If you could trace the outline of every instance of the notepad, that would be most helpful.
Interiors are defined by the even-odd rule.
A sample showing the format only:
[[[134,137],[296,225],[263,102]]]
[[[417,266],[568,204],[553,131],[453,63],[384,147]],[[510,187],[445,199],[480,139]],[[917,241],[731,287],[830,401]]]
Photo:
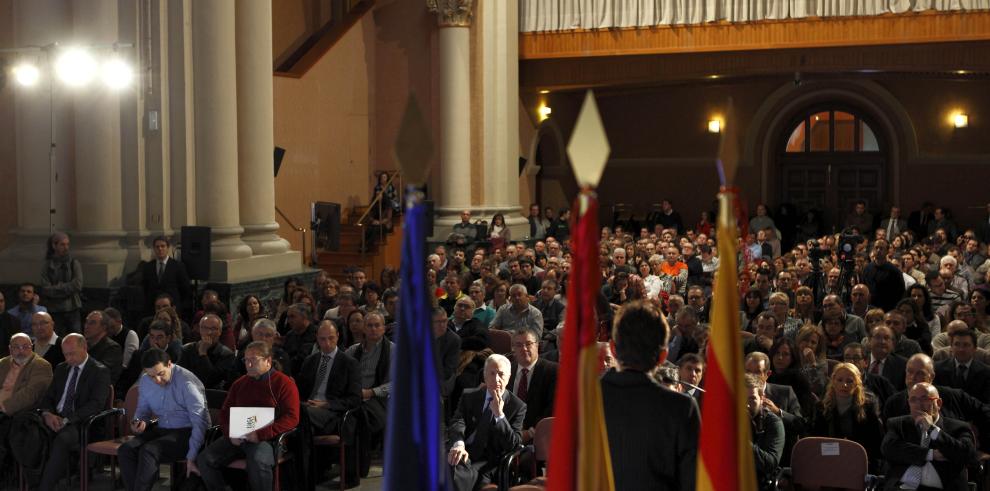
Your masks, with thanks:
[[[275,416],[275,410],[271,407],[231,407],[229,421],[229,438],[242,438],[249,433],[265,427],[273,423]]]

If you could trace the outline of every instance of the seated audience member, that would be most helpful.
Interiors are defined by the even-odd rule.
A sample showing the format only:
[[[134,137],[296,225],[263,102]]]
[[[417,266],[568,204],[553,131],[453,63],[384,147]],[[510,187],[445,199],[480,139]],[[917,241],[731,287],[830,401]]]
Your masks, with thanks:
[[[522,327],[530,327],[538,331],[542,340],[543,332],[543,322],[542,313],[530,303],[529,295],[525,286],[521,284],[514,284],[509,287],[509,294],[508,303],[498,309],[489,328],[512,331]]]
[[[453,314],[449,319],[446,326],[453,332],[461,338],[461,349],[472,351],[479,351],[489,347],[489,338],[488,329],[477,319],[473,317],[475,304],[470,297],[465,296],[456,302]]]
[[[893,331],[885,325],[878,325],[873,330],[869,339],[869,356],[868,373],[881,376],[888,380],[898,390],[903,390],[905,386],[903,376],[907,360],[894,354],[894,338]]]
[[[677,363],[679,370],[679,379],[684,393],[694,398],[700,407],[703,401],[704,391],[701,386],[706,366],[704,359],[699,355],[695,353],[689,353],[681,357]]]
[[[911,298],[903,298],[897,305],[896,310],[901,313],[905,320],[905,327],[903,336],[915,341],[919,346],[921,350],[930,356],[932,355],[932,336],[930,328],[922,312],[922,308]]]
[[[301,366],[303,360],[313,352],[313,348],[316,343],[316,326],[313,321],[312,308],[304,303],[295,303],[288,308],[286,315],[288,329],[283,338],[282,347],[291,359],[291,367],[286,367],[287,373],[295,373]]]
[[[525,403],[508,390],[511,365],[508,358],[494,353],[486,359],[484,367],[485,387],[465,391],[461,397],[448,429],[448,440],[452,443],[447,458],[453,473],[453,488],[458,491],[471,491],[491,482],[495,479],[502,455],[515,449],[521,442],[521,432],[527,409]]]
[[[966,467],[974,458],[975,438],[970,427],[966,422],[941,415],[942,401],[936,388],[928,383],[917,383],[910,388],[909,395],[910,414],[890,419],[887,424],[887,431],[882,444],[882,455],[887,464],[886,477],[887,489],[939,489],[963,491],[968,489]]]
[[[770,367],[770,357],[761,352],[753,352],[746,356],[744,366],[746,373],[758,376],[764,383],[763,406],[782,420],[784,427],[784,450],[780,457],[780,466],[786,466],[789,461],[790,451],[797,440],[804,432],[804,422],[799,401],[793,389],[789,386],[774,384],[766,382],[769,377]]]
[[[701,422],[697,404],[688,396],[660,386],[648,375],[664,359],[669,329],[663,316],[651,306],[640,302],[632,302],[621,309],[612,331],[619,370],[607,372],[601,379],[603,407],[611,457],[613,477],[616,489],[685,490],[695,489],[695,471],[699,430]]]
[[[749,412],[751,433],[758,488],[768,490],[776,490],[775,486],[770,485],[777,473],[781,460],[785,439],[785,431],[781,418],[770,410],[765,403],[765,382],[757,375],[747,373],[744,377],[744,381],[747,392],[747,407]]]
[[[260,341],[265,343],[271,348],[274,369],[291,376],[291,361],[287,353],[279,347],[274,345],[278,335],[275,322],[269,319],[259,319],[252,328],[251,335],[251,342]],[[237,354],[237,360],[236,364],[238,373],[243,374],[247,374],[247,369],[244,358],[245,350],[240,350]]]
[[[326,311],[323,318],[334,321],[339,327],[343,325],[350,313],[358,309],[357,298],[353,292],[353,288],[349,285],[343,285],[337,297],[337,306]]]
[[[442,397],[449,397],[454,385],[460,360],[462,341],[460,337],[449,328],[446,313],[442,308],[438,307],[433,309],[432,322],[432,330],[434,337],[434,349],[440,374],[440,389]]]
[[[883,427],[880,417],[880,408],[875,398],[865,390],[861,380],[859,369],[848,363],[840,363],[834,369],[823,399],[816,404],[809,430],[809,435],[845,439],[857,442],[866,449],[870,462],[870,472],[876,474],[880,472],[880,445],[883,438]]]
[[[523,443],[528,443],[534,437],[536,424],[543,419],[553,416],[554,397],[556,389],[558,365],[554,362],[542,359],[539,355],[539,341],[534,330],[522,328],[512,334],[512,349],[513,357],[508,389],[527,405],[526,416],[523,425]]]
[[[210,424],[210,416],[207,408],[205,390],[201,382],[192,372],[172,363],[165,351],[154,347],[143,353],[140,363],[144,373],[138,382],[139,389],[138,404],[134,415],[128,417],[131,431],[135,436],[119,447],[118,454],[123,482],[128,490],[141,491],[151,491],[157,481],[159,465],[186,459],[187,473],[200,473],[196,466],[196,459],[205,440],[206,431]],[[153,418],[157,418],[155,425],[148,422]]]
[[[811,325],[806,325],[797,332],[795,339],[799,353],[800,368],[801,372],[809,383],[813,392],[820,397],[824,394],[828,381],[828,365],[825,355],[825,335],[819,326]]]
[[[168,354],[170,359],[182,359],[182,346],[175,338],[175,325],[165,320],[155,320],[148,328],[148,333],[142,347],[134,355],[139,361],[147,349],[155,348],[163,350]],[[127,370],[123,373],[115,386],[116,393],[123,396],[130,387],[140,378],[142,371],[139,362],[129,366]]]
[[[108,336],[111,328],[110,318],[102,311],[96,310],[87,315],[83,328],[83,333],[87,341],[89,355],[98,360],[111,371],[111,383],[115,385],[123,370],[123,351],[121,346],[115,342]]]
[[[676,314],[674,314],[675,324],[671,336],[669,347],[669,358],[671,362],[678,363],[681,358],[687,354],[698,353],[700,348],[697,338],[697,334],[701,330],[698,321],[697,314],[694,309],[688,306],[683,306],[678,309]]]
[[[857,341],[846,334],[842,320],[837,317],[830,317],[822,320],[821,324],[824,335],[824,340],[826,357],[830,360],[838,360],[842,359],[844,347],[849,344]]]
[[[264,318],[268,317],[266,312],[264,306],[258,296],[250,294],[242,299],[238,308],[238,315],[232,331],[236,345],[227,347],[234,350],[250,341],[250,334],[251,328],[258,319]]]
[[[840,318],[844,325],[845,334],[853,340],[860,340],[868,335],[863,319],[855,315],[847,313],[840,297],[836,294],[829,294],[824,297],[822,301],[822,319],[833,318]],[[797,333],[797,328],[793,331],[789,332],[785,330],[785,335],[793,338]]]
[[[777,338],[781,335],[782,331],[778,326],[777,320],[771,312],[767,311],[763,311],[757,317],[755,323],[755,332],[754,336],[744,340],[743,345],[743,349],[744,353],[749,354],[755,352],[761,352],[767,355]]]
[[[905,336],[907,325],[906,320],[899,310],[892,310],[884,315],[883,323],[892,331],[895,337],[895,343],[894,354],[906,359],[915,354],[923,352],[920,346],[916,341]]]
[[[977,399],[960,390],[945,386],[933,385],[939,391],[942,402],[941,413],[945,416],[970,422],[980,433],[985,434],[990,430],[990,407],[982,403]],[[918,383],[925,383],[932,384],[935,377],[935,367],[931,358],[923,354],[917,354],[908,359],[906,371],[906,383],[909,388]],[[889,397],[883,408],[883,417],[885,421],[895,417],[909,414],[908,390],[903,390]],[[980,444],[982,449],[990,449],[990,441],[985,441]]]
[[[774,344],[769,353],[771,361],[771,371],[767,381],[776,384],[790,386],[797,396],[801,406],[802,414],[807,415],[813,411],[816,396],[812,393],[809,382],[800,369],[800,363],[797,357],[797,344],[790,338],[782,335]]]
[[[383,315],[373,312],[367,315],[365,326],[365,335],[362,342],[347,349],[347,354],[358,361],[362,391],[362,414],[364,424],[360,426],[359,445],[360,453],[360,476],[366,478],[370,465],[370,449],[372,437],[383,433],[386,427],[387,403],[391,387],[390,371],[391,361],[391,352],[394,347],[393,343],[384,338],[384,320]]]
[[[8,346],[9,355],[0,359],[0,465],[4,462],[5,457],[8,453],[8,433],[11,428],[11,420],[17,414],[37,407],[53,378],[51,365],[32,351],[32,341],[26,334],[18,332],[11,337]]]
[[[176,313],[176,307],[172,296],[167,293],[161,293],[155,297],[153,305],[154,311],[152,314],[142,319],[138,328],[138,337],[142,339],[143,345],[143,338],[147,335],[150,324],[157,319],[160,319],[159,314],[163,311],[170,309]],[[177,333],[188,332],[189,328],[181,318],[179,321],[181,325]],[[165,316],[170,319],[172,316]]]
[[[496,313],[494,309],[485,303],[485,288],[480,284],[472,284],[468,290],[469,295],[474,302],[475,308],[472,317],[480,321],[484,327],[488,327],[494,319]]]
[[[207,388],[211,389],[226,390],[240,375],[236,369],[236,361],[234,352],[219,342],[222,329],[222,319],[215,314],[207,313],[198,322],[199,340],[185,344],[178,364],[193,373],[203,384]]]
[[[54,321],[48,313],[38,313],[33,316],[32,323],[32,329],[34,341],[34,352],[49,362],[53,369],[65,360],[61,348],[62,338],[55,333],[54,328]]]
[[[443,281],[443,288],[445,292],[438,300],[439,306],[447,312],[448,316],[452,315],[456,302],[462,298],[467,296],[462,290],[462,281],[460,275],[454,274],[448,274]]]
[[[290,376],[273,369],[272,346],[262,341],[255,341],[246,346],[244,358],[248,373],[235,381],[228,391],[220,416],[221,436],[199,453],[195,463],[209,491],[222,491],[227,488],[222,473],[230,462],[242,458],[246,460],[246,470],[249,487],[252,491],[272,490],[274,486],[273,475],[277,452],[275,441],[278,435],[298,426],[300,418],[300,405],[298,388]],[[238,438],[230,438],[230,411],[231,407],[274,407],[275,419],[272,423]]]
[[[31,334],[31,324],[34,314],[48,312],[44,306],[37,305],[36,300],[36,292],[35,285],[31,283],[22,283],[18,289],[18,302],[6,312],[15,318],[19,327],[19,331],[27,334]]]
[[[556,297],[558,289],[558,282],[552,279],[548,279],[543,281],[538,297],[533,304],[540,311],[544,321],[543,328],[545,333],[553,332],[564,320],[566,314],[564,304]]]
[[[53,380],[39,406],[41,410],[44,423],[52,433],[49,445],[49,455],[44,467],[38,489],[45,491],[51,491],[65,474],[70,462],[70,453],[78,451],[83,427],[88,419],[106,408],[111,382],[109,369],[97,360],[89,356],[87,342],[82,335],[73,333],[63,337],[61,347],[66,361],[55,368]]]
[[[990,403],[990,367],[975,359],[974,355],[976,350],[977,336],[975,331],[967,329],[954,331],[950,334],[952,358],[940,362],[935,365],[935,380],[938,384],[960,389],[984,403]]]
[[[123,351],[122,358],[122,365],[125,370],[128,366],[133,354],[138,350],[140,341],[135,331],[123,325],[122,314],[116,309],[111,307],[103,310],[104,314],[108,317],[110,324],[108,335],[112,340],[121,346]]]
[[[896,390],[891,382],[879,375],[873,374],[868,371],[869,363],[866,354],[866,349],[861,343],[850,343],[844,348],[842,361],[853,365],[859,368],[864,388],[874,395],[877,399],[881,408],[888,398],[896,392]]]
[[[478,239],[477,234],[478,230],[476,225],[470,223],[471,214],[469,210],[463,210],[460,215],[462,221],[452,225],[452,232],[447,239],[447,243],[462,246],[468,246],[474,243]]]

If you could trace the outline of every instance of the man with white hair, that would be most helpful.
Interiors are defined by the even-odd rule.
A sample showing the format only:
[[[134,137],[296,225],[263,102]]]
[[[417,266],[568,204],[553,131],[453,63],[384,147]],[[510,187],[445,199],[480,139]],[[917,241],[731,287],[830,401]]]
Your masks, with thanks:
[[[521,284],[514,284],[509,289],[509,302],[499,308],[489,328],[513,331],[526,326],[537,331],[542,339],[543,327],[543,316],[539,309],[531,305],[526,287]]]
[[[946,286],[960,293],[961,297],[967,298],[970,290],[970,285],[968,280],[962,275],[959,272],[958,262],[956,258],[950,255],[945,255],[939,261],[940,269],[940,273],[946,283]]]
[[[448,431],[449,440],[452,444],[448,454],[448,462],[454,472],[454,487],[457,491],[478,489],[491,482],[495,477],[502,455],[520,446],[522,428],[526,413],[526,404],[507,389],[512,367],[510,361],[502,355],[493,354],[486,359],[484,369],[485,387],[465,391],[462,395]]]
[[[51,365],[32,351],[33,347],[30,337],[23,333],[15,333],[8,342],[10,355],[0,359],[0,462],[4,461],[3,456],[9,451],[7,447],[8,435],[12,418],[15,414],[35,408],[51,382],[53,375]]]

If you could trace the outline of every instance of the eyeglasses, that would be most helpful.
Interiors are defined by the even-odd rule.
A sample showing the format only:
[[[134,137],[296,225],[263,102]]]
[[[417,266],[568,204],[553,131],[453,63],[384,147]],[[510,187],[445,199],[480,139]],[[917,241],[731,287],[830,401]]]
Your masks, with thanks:
[[[512,348],[517,349],[521,348],[525,348],[527,349],[532,347],[536,345],[537,343],[533,341],[527,341],[529,342],[521,343],[512,343]]]
[[[266,357],[254,356],[256,357],[246,357],[245,356],[244,361],[246,365],[256,365],[260,363],[260,362],[269,359]]]
[[[933,397],[927,396],[929,397],[909,397],[908,402],[911,404],[926,404],[939,398],[937,397]]]

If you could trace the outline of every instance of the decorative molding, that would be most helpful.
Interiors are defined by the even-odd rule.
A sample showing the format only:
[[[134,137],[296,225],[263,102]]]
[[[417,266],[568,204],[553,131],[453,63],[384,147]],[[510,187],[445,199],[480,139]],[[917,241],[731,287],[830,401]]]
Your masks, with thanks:
[[[473,0],[426,0],[427,8],[432,12],[438,14],[438,27],[470,27],[473,16]]]

